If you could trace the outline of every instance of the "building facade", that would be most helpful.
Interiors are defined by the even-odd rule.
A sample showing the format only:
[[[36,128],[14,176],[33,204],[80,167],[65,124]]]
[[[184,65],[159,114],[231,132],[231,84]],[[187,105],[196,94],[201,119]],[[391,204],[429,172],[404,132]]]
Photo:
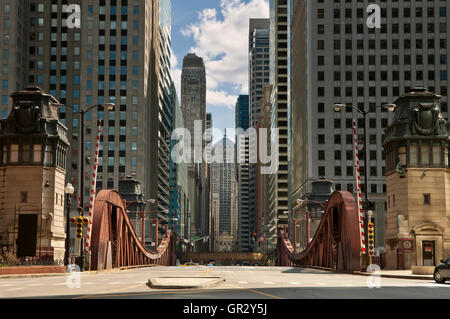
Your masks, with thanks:
[[[185,123],[185,128],[191,133],[191,141],[194,141],[194,134],[203,135],[206,129],[206,74],[204,61],[194,53],[188,53],[183,60],[181,80],[181,106]],[[209,208],[205,203],[206,196],[209,198],[207,175],[208,167],[203,160],[203,154],[194,154],[192,157],[192,163],[188,168],[188,178],[190,179],[188,189],[189,190],[188,197],[191,198],[191,215],[192,213],[190,234],[192,239],[200,237],[207,236],[209,229],[207,222],[207,217],[209,214]],[[196,240],[195,251],[204,250],[205,246],[202,241]],[[202,151],[206,144],[202,138]]]
[[[225,137],[214,145],[213,152],[214,159],[211,165],[211,187],[214,227],[214,248],[216,252],[218,248],[224,251],[228,251],[235,250],[237,239],[238,216],[237,207],[238,200],[237,193],[236,168],[235,159],[235,144],[225,136]]]
[[[413,273],[423,273],[428,266],[428,273],[432,273],[436,265],[441,264],[440,260],[445,259],[450,255],[450,215],[448,207],[450,200],[450,191],[448,182],[450,178],[449,163],[449,146],[450,124],[442,115],[440,108],[440,96],[429,92],[424,88],[415,88],[412,92],[400,96],[395,102],[396,107],[394,121],[386,130],[386,138],[383,146],[386,153],[387,210],[386,223],[386,234],[384,238],[386,245],[385,262],[388,269],[413,269]]]
[[[0,31],[4,38],[0,45],[4,61],[1,92],[2,100],[1,111],[4,118],[8,111],[8,94],[30,85],[37,85],[49,92],[62,103],[76,107],[60,107],[60,119],[67,126],[71,149],[68,155],[67,180],[73,184],[77,193],[84,192],[85,212],[89,201],[91,175],[96,142],[98,120],[105,121],[100,146],[97,189],[118,189],[119,180],[127,176],[140,176],[146,197],[158,200],[156,209],[163,210],[168,208],[168,170],[163,160],[167,155],[167,123],[170,116],[166,101],[168,95],[170,60],[170,0],[146,0],[133,3],[129,1],[85,1],[75,0],[70,3],[80,6],[81,18],[79,26],[68,19],[73,12],[68,12],[66,1],[53,0],[37,2],[13,1],[1,4],[0,15],[5,22],[0,27]],[[85,123],[85,145],[80,145],[80,115],[75,109],[109,102],[117,105],[113,112],[99,107],[86,114]],[[85,147],[85,175],[81,176],[79,159],[80,147]],[[79,190],[80,177],[85,179],[85,190]]]
[[[368,185],[362,184],[363,193],[367,186],[369,200],[375,203],[374,217],[376,222],[376,247],[383,247],[386,209],[386,164],[382,144],[385,137],[383,131],[393,116],[380,106],[393,102],[403,92],[408,92],[413,87],[424,86],[431,92],[442,95],[442,115],[447,118],[448,73],[449,69],[447,61],[450,26],[448,22],[448,3],[440,1],[417,1],[411,2],[383,1],[379,3],[381,10],[381,29],[371,28],[366,23],[370,15],[367,11],[367,4],[359,1],[300,1],[290,1],[291,76],[292,80],[291,95],[291,145],[296,145],[291,150],[290,160],[291,166],[290,207],[306,193],[312,181],[321,177],[326,177],[334,181],[336,190],[347,190],[356,195],[352,130],[352,120],[357,119],[362,178],[365,170],[364,164],[367,160]],[[349,107],[336,114],[332,106],[337,103],[344,104],[369,111],[366,124],[358,111]],[[364,130],[366,125],[368,136],[368,150],[363,150]]]
[[[249,22],[249,122],[249,126],[256,127],[258,121],[262,110],[259,109],[259,102],[263,95],[263,89],[265,84],[269,84],[270,78],[270,42],[269,37],[270,19],[250,19]]]
[[[253,250],[253,243],[252,238],[254,223],[254,198],[251,197],[251,185],[250,176],[251,164],[249,160],[250,144],[250,137],[247,131],[249,127],[249,95],[240,95],[236,103],[235,112],[236,123],[235,124],[237,129],[241,129],[241,132],[236,133],[236,176],[238,187],[238,233],[239,251],[246,252]]]
[[[289,52],[288,47],[288,19],[287,0],[270,0],[270,84],[272,85],[271,104],[271,128],[273,132],[275,128],[279,129],[279,138],[278,155],[279,167],[278,171],[270,176],[270,193],[269,197],[271,218],[278,220],[277,225],[283,227],[288,224],[288,216],[285,212],[289,210],[288,203],[288,101],[288,56]]]
[[[65,213],[66,203],[65,184],[67,157],[70,145],[67,133],[67,127],[59,121],[57,110],[51,103],[59,103],[55,98],[36,87],[29,87],[24,90],[12,94],[13,107],[7,119],[1,120],[0,143],[2,152],[0,170],[1,181],[0,186],[0,245],[5,253],[7,252],[22,260],[62,261],[65,253],[66,225]]]

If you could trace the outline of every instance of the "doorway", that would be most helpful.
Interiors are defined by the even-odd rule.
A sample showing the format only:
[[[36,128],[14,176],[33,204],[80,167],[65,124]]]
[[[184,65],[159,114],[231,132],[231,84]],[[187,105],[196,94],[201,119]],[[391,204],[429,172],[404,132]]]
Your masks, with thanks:
[[[424,241],[422,242],[423,250],[423,265],[426,266],[435,266],[435,242],[433,241]]]
[[[20,214],[19,217],[18,233],[17,246],[17,258],[28,257],[32,257],[36,256],[37,237],[38,215],[36,214]]]

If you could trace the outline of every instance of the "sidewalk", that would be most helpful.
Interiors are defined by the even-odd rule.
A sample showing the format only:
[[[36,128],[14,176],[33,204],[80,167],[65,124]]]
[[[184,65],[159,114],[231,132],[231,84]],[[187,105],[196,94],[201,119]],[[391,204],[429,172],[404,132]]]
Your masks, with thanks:
[[[411,270],[382,270],[378,273],[370,273],[358,271],[354,271],[353,274],[358,275],[368,276],[375,275],[379,275],[380,277],[391,278],[406,279],[427,280],[433,280],[433,275],[413,275]]]

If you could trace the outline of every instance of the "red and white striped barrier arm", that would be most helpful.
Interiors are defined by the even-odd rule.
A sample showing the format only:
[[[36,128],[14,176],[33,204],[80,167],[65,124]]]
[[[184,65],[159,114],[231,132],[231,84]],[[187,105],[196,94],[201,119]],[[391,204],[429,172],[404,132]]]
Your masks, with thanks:
[[[354,145],[356,175],[357,191],[357,207],[359,215],[359,224],[361,243],[361,250],[364,255],[366,253],[365,236],[364,225],[363,206],[361,186],[360,165],[358,147],[358,137],[356,124],[356,120],[353,120]]]
[[[99,119],[98,124],[98,131],[96,148],[94,164],[93,171],[91,189],[89,209],[89,220],[87,230],[86,242],[85,247],[85,253],[89,253],[91,238],[92,230],[92,226],[93,212],[96,190],[96,186],[98,167],[99,148],[100,144],[100,139],[102,131],[102,123]]]

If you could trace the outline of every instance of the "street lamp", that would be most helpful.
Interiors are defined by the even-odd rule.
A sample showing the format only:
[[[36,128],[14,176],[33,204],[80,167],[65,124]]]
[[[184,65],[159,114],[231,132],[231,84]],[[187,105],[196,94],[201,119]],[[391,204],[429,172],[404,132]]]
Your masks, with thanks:
[[[357,107],[351,105],[343,104],[335,104],[333,107],[335,112],[339,112],[344,108],[352,108],[362,114],[364,119],[364,165],[365,169],[364,172],[365,184],[365,188],[364,192],[365,196],[364,202],[367,204],[366,209],[369,209],[368,194],[368,177],[367,154],[368,150],[367,145],[367,127],[366,118],[370,111],[365,109],[361,109]],[[381,106],[389,111],[394,111],[397,105],[393,104],[383,104],[385,105]]]
[[[306,225],[306,245],[308,245],[310,241],[310,213],[307,208],[305,213]],[[297,204],[302,205],[305,203],[311,203],[320,205],[323,208],[325,208],[325,204],[322,202],[312,200],[298,199],[297,200]]]
[[[65,186],[66,202],[67,211],[66,220],[66,229],[65,250],[65,254],[64,258],[65,262],[64,265],[67,266],[70,264],[70,216],[71,198],[74,192],[74,188],[71,183],[69,183]]]
[[[106,108],[110,111],[113,111],[115,107],[115,103],[107,103],[99,104],[91,106],[84,108],[80,108],[74,105],[61,104],[53,103],[52,106],[58,107],[62,107],[66,106],[71,108],[80,113],[81,121],[81,132],[80,141],[81,145],[80,154],[81,159],[80,162],[80,172],[81,176],[79,189],[81,208],[80,212],[80,216],[83,216],[84,200],[84,177],[85,179],[84,170],[84,160],[85,162],[84,153],[85,144],[84,139],[84,135],[85,127],[84,129],[85,114],[94,108],[98,107],[102,107]],[[82,272],[85,267],[84,244],[83,238],[81,238],[80,244],[80,248],[79,265]]]

